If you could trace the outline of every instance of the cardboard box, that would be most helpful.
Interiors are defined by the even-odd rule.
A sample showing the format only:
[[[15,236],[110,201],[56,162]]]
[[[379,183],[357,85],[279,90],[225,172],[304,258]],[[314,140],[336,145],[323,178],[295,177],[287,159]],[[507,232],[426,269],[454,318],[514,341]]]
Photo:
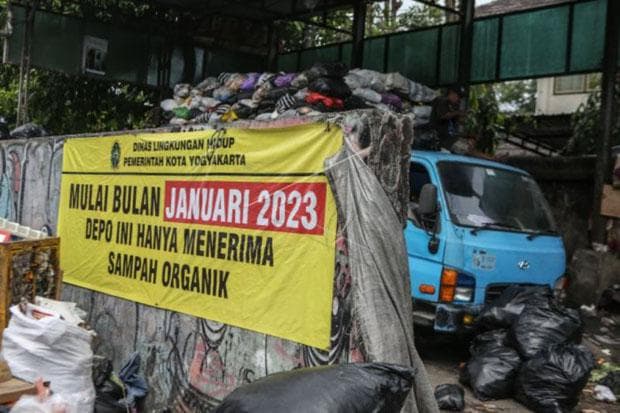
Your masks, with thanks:
[[[620,218],[620,189],[615,189],[610,185],[604,185],[603,196],[601,210],[601,214],[609,217]]]
[[[13,378],[10,370],[8,366],[5,361],[0,361],[0,383],[3,383]]]

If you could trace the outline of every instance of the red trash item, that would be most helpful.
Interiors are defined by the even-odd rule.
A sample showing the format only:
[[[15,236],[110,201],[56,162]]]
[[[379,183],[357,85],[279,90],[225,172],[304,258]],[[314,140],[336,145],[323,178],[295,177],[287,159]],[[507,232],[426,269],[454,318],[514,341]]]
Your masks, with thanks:
[[[309,104],[314,104],[323,103],[327,108],[332,109],[340,109],[344,108],[344,103],[342,99],[336,98],[328,97],[319,93],[314,92],[310,92],[305,98],[305,102]]]

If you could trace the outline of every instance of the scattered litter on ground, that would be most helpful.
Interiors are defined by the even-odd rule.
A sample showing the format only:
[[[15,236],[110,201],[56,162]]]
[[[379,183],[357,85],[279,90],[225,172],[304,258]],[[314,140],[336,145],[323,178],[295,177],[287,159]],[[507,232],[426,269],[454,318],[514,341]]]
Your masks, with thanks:
[[[614,394],[610,388],[606,386],[602,385],[596,385],[594,388],[594,394],[593,396],[596,400],[606,402],[612,403],[617,401],[617,400]]]
[[[582,305],[580,308],[581,313],[585,316],[594,317],[597,315],[596,309],[596,305],[593,304],[588,306],[586,305]]]
[[[438,406],[441,410],[458,411],[462,411],[465,405],[464,396],[464,391],[461,386],[454,384],[443,384],[436,387],[434,393],[435,399],[437,400]]]
[[[270,375],[238,388],[226,397],[214,412],[218,413],[249,412],[262,412],[281,413],[309,411],[334,411],[356,413],[373,411],[396,412],[400,410],[412,387],[416,371],[407,367],[382,363],[371,363],[369,364],[346,364],[299,369]]]
[[[463,411],[466,413],[494,413],[503,411],[504,409],[494,404],[488,403],[472,403],[472,405],[468,407]]]

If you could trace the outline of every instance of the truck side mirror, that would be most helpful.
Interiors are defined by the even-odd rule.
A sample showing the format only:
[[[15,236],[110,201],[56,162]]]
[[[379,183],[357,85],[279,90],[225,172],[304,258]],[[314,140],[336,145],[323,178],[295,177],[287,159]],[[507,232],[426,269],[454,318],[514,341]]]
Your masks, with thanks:
[[[439,241],[437,237],[438,224],[437,219],[438,206],[437,195],[437,187],[430,183],[423,186],[420,193],[418,212],[420,215],[423,227],[428,231],[431,237],[428,244],[428,249],[431,254],[436,254],[439,247]]]
[[[437,198],[437,188],[434,184],[426,183],[422,188],[420,194],[419,201],[418,212],[422,217],[426,218],[431,216],[437,213],[438,209]]]

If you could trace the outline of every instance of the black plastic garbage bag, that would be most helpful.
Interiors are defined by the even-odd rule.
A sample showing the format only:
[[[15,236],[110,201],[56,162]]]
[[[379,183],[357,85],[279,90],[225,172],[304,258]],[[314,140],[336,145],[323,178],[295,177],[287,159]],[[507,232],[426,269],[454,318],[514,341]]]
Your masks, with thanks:
[[[321,77],[312,82],[309,87],[310,91],[319,93],[325,96],[338,98],[345,99],[350,96],[352,92],[345,82],[341,79],[329,78],[325,77]]]
[[[504,290],[499,297],[485,306],[477,318],[477,324],[489,329],[504,328],[510,327],[519,316],[526,306],[531,307],[548,307],[552,299],[552,290],[547,286],[523,286],[511,285]]]
[[[551,345],[569,342],[577,342],[581,339],[582,327],[583,327],[579,312],[575,310],[554,305],[549,307],[529,307],[524,310],[512,327],[511,331],[511,335],[513,339],[513,345],[526,360],[534,357],[544,349]]]
[[[10,139],[11,138],[9,130],[8,125],[4,117],[0,117],[0,140]]]
[[[577,404],[582,390],[587,383],[591,372],[594,366],[594,359],[591,352],[583,346],[570,343],[551,346],[542,351],[539,356],[525,363],[520,371],[515,385],[516,399],[531,409],[537,412],[569,413]]]
[[[338,78],[342,78],[348,74],[348,68],[344,63],[340,62],[320,62],[314,64],[311,68],[304,72],[309,81],[312,81],[316,79],[321,77]]]
[[[611,371],[601,380],[597,383],[606,386],[612,390],[615,395],[620,395],[620,371]]]
[[[454,384],[443,384],[436,387],[434,394],[435,398],[437,401],[439,409],[453,411],[462,411],[465,405],[464,398],[464,391],[461,386]]]
[[[299,412],[336,413],[399,412],[412,387],[415,371],[407,367],[382,363],[372,363],[370,364],[348,364],[301,369],[273,374],[237,389],[225,398],[220,406],[215,409],[215,413],[280,413]]]
[[[491,400],[507,398],[512,396],[514,384],[521,362],[519,355],[514,349],[502,346],[495,346],[489,345],[482,351],[475,354],[466,364],[461,373],[461,382],[470,386],[475,396],[481,400]]]
[[[97,394],[95,402],[95,413],[123,413],[127,412],[127,407],[123,404],[119,402],[124,396],[124,390],[122,386],[110,379],[103,381],[103,383],[96,388]]]
[[[472,356],[485,351],[486,347],[504,347],[509,345],[508,331],[504,329],[499,329],[497,330],[493,330],[482,333],[474,337],[470,345],[469,351]]]
[[[16,128],[10,132],[11,137],[17,139],[22,138],[44,137],[48,135],[47,131],[40,126],[34,123],[28,123],[23,125]]]

